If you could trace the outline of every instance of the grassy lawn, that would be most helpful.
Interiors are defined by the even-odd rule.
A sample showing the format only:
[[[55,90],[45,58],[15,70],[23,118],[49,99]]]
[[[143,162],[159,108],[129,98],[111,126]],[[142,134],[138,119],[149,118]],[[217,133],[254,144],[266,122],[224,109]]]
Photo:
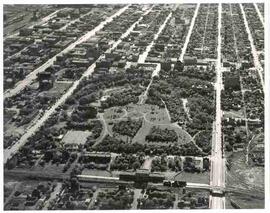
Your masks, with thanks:
[[[146,115],[146,120],[147,120],[156,124],[170,124],[170,121],[167,113],[165,109],[164,108],[160,108],[157,106],[151,106],[151,111],[149,111]]]
[[[104,119],[109,120],[119,119],[119,118],[123,117],[126,113],[123,107],[111,107],[113,108],[106,109],[104,112]]]
[[[111,173],[107,171],[101,170],[89,169],[85,169],[82,171],[82,175],[86,175],[99,176],[107,177],[111,177]]]
[[[132,141],[133,142],[146,143],[145,139],[146,135],[148,135],[153,125],[149,123],[143,121],[143,122],[142,126],[134,137]]]
[[[73,83],[65,83],[67,82],[63,83],[55,82],[53,88],[48,91],[43,92],[50,96],[57,97],[58,97],[66,91],[72,84]]]
[[[244,194],[238,194],[240,193],[234,194],[230,193],[227,197],[226,195],[226,209],[233,209],[235,208],[233,204],[239,205],[238,206],[242,209],[263,209],[264,207],[264,200],[263,196],[262,198],[252,196],[252,194],[248,195]]]
[[[192,173],[184,172],[184,171],[182,172],[174,178],[176,179],[174,180],[185,181],[195,183],[200,183],[209,184],[210,179],[210,175],[209,172],[197,173]]]
[[[87,131],[68,131],[65,135],[62,141],[65,143],[63,144],[70,144],[74,143],[79,144],[84,144],[86,142],[87,138],[87,137],[91,135],[91,132]]]

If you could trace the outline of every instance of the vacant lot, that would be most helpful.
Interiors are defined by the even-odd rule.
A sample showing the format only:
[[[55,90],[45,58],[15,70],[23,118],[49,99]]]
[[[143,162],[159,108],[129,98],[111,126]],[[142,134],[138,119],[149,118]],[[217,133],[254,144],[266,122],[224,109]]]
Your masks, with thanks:
[[[242,208],[264,208],[264,168],[262,167],[250,166],[246,164],[246,160],[245,156],[243,152],[239,152],[230,156],[231,166],[230,170],[227,168],[226,179],[226,188],[234,190],[236,194],[232,194],[230,197]]]
[[[233,209],[239,207],[243,209],[259,209],[264,208],[264,198],[262,197],[257,197],[252,195],[252,193],[248,194],[242,194],[236,193],[238,194],[231,193],[230,194],[226,196],[226,209]]]
[[[245,159],[246,161],[245,156],[243,152],[237,152],[229,157],[231,162],[231,167],[227,172],[227,184],[228,186],[239,187],[245,189],[249,189],[254,188],[258,190],[263,190],[264,186],[264,171],[263,167],[254,167],[247,165]]]
[[[68,88],[72,85],[71,81],[70,83],[64,82],[55,82],[53,88],[48,91],[47,91],[43,93],[47,95],[45,96],[54,97],[58,97],[64,93],[64,92],[68,90]]]
[[[65,143],[63,144],[84,144],[86,142],[87,138],[87,137],[91,135],[91,132],[87,131],[68,131],[64,137],[62,141]]]
[[[191,182],[192,183],[200,183],[209,184],[210,178],[210,176],[209,172],[196,173],[192,173],[181,171],[183,172],[178,173],[175,177],[175,180]]]

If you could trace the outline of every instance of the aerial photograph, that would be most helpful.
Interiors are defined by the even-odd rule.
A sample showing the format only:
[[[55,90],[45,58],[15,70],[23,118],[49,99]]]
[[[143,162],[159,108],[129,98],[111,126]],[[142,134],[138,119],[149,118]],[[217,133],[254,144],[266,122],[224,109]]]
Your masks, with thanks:
[[[265,2],[208,3],[200,2],[150,4],[92,4],[87,4],[12,4],[3,4],[3,65],[2,69],[3,101],[3,196],[3,210],[94,210],[197,209],[265,209],[265,145],[264,141],[265,53]]]

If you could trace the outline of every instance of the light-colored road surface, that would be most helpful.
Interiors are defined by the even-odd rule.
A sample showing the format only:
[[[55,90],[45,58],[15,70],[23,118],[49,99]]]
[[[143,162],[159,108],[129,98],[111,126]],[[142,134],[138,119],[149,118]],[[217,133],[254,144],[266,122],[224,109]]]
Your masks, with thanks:
[[[185,99],[183,98],[181,99],[183,104],[184,110],[189,120],[191,120],[191,118],[189,112],[189,108],[187,106],[188,101],[185,97]]]
[[[134,196],[133,201],[131,205],[131,209],[133,210],[137,210],[137,206],[138,204],[137,199],[141,197],[141,194],[142,190],[140,189],[134,189]]]
[[[147,57],[149,52],[152,48],[155,42],[158,38],[159,36],[162,32],[170,19],[172,15],[172,11],[167,17],[163,23],[160,27],[158,31],[154,37],[151,43],[147,46],[145,51],[139,56],[138,63],[145,63],[145,61]],[[158,75],[161,68],[161,67],[160,63],[158,63],[155,70],[153,71],[151,80],[147,87],[145,91],[140,97],[140,99],[139,104],[143,104],[145,101],[146,100],[149,89],[151,86],[153,81],[153,77],[156,75]]]
[[[104,116],[103,113],[98,113],[97,117],[100,118],[97,120],[101,121],[103,128],[100,136],[96,141],[93,146],[94,147],[95,147],[102,142],[104,138],[108,135],[112,136],[110,132],[109,133],[108,128],[105,118],[104,120]]]
[[[263,26],[264,27],[265,27],[264,24],[264,18],[259,9],[257,3],[253,3],[258,15],[261,22]]]
[[[235,26],[233,22],[234,22],[233,18],[232,5],[230,4],[229,3],[230,7],[230,13],[229,13],[231,17],[232,21],[233,36],[234,38],[234,46],[236,53],[238,63],[239,62],[240,62],[239,52],[238,49],[236,37],[235,32],[236,32],[234,28]]]
[[[139,56],[138,64],[139,63],[144,63],[146,59],[149,52],[154,44],[154,43],[158,38],[161,32],[162,32],[172,15],[172,13],[170,13],[164,22],[159,29],[158,33],[155,36],[152,42],[147,47],[145,52]],[[197,4],[197,6],[191,23],[188,34],[185,40],[184,46],[182,49],[181,55],[180,55],[179,59],[182,61],[188,44],[190,39],[191,33],[198,13],[199,5],[201,4]],[[139,104],[143,104],[147,97],[148,92],[151,86],[153,81],[153,77],[156,75],[158,75],[161,68],[160,62],[159,64],[158,62],[157,66],[152,75],[152,78],[146,90],[142,95],[140,98]]]
[[[197,187],[203,189],[209,189],[210,187],[210,185],[209,184],[197,183],[190,183],[188,182],[186,187],[189,188],[196,188]]]
[[[49,21],[50,19],[54,18],[57,14],[59,12],[68,9],[66,8],[62,8],[58,10],[57,10],[54,12],[43,18],[42,19],[40,23],[37,24],[41,24],[42,24]],[[30,27],[34,27],[36,24],[32,26]]]
[[[172,16],[172,12],[171,12],[160,27],[158,31],[154,37],[154,38],[150,44],[146,47],[146,49],[139,57],[138,63],[144,63],[147,57],[149,52],[152,48],[155,42],[158,38],[160,34],[164,29],[168,21],[171,17]]]
[[[45,202],[45,204],[43,208],[43,210],[48,210],[49,205],[50,207],[50,202],[54,200],[57,196],[57,195],[60,191],[62,187],[62,183],[57,183],[57,184],[54,190],[51,194],[49,199]]]
[[[68,22],[68,23],[59,29],[61,31],[67,30],[66,29],[66,28],[78,21],[80,21],[80,19],[89,15],[94,12],[92,11],[92,9],[90,12],[84,14],[78,18]]]
[[[92,180],[92,179],[103,180],[107,180],[118,181],[119,179],[119,177],[114,177],[100,176],[86,175],[77,175],[78,178],[82,178]]]
[[[153,77],[156,75],[158,75],[161,69],[161,67],[160,63],[158,63],[155,70],[153,71],[152,75],[151,80],[143,94],[139,97],[139,104],[143,104],[146,100],[147,98],[148,92],[151,86],[153,81]]]
[[[262,73],[263,69],[260,63],[258,54],[255,46],[254,43],[251,32],[249,28],[249,27],[243,6],[244,5],[240,4],[241,11],[243,16],[244,22],[246,29],[246,30],[248,34],[248,38],[250,42],[252,54],[253,56],[254,64],[255,68],[258,72],[260,79],[263,90],[263,92],[265,91],[264,88],[264,82],[263,75]]]
[[[56,57],[63,54],[68,52],[74,48],[77,45],[86,41],[93,36],[104,27],[105,24],[110,23],[113,19],[113,18],[118,16],[124,12],[129,6],[125,6],[118,11],[113,15],[109,17],[104,21],[102,22],[96,27],[92,30],[88,32],[77,40],[71,44],[66,48],[64,50],[57,54],[42,65],[41,66],[34,70],[29,74],[23,80],[18,82],[13,89],[7,90],[4,95],[5,98],[10,97],[15,95],[25,88],[28,85],[35,79],[36,79],[38,73],[43,72],[44,70],[52,65],[56,59]]]
[[[225,187],[225,165],[224,160],[222,157],[222,127],[221,129],[222,121],[221,98],[221,91],[223,87],[222,81],[221,58],[221,14],[222,10],[221,5],[219,2],[218,11],[218,32],[217,63],[216,67],[217,79],[216,86],[215,84],[216,90],[216,117],[215,126],[213,131],[215,131],[213,135],[214,136],[212,146],[211,162],[210,183],[210,187]],[[225,197],[218,197],[210,195],[210,208],[215,209],[221,209],[225,208]]]
[[[179,58],[179,59],[182,63],[184,56],[184,55],[186,51],[191,35],[191,33],[192,33],[195,22],[198,12],[200,5],[201,4],[197,4],[197,6],[193,17],[191,23],[186,39],[184,45],[182,49],[181,54]]]
[[[207,13],[205,24],[204,28],[204,32],[202,44],[201,49],[201,54],[203,54],[204,50],[205,39],[207,30],[207,26],[209,18],[209,12],[210,4],[208,4]]]
[[[142,20],[145,15],[146,15],[152,10],[153,6],[152,6],[146,10],[143,14],[136,22],[132,24],[130,28],[121,36],[119,40],[113,43],[111,48],[105,52],[109,53],[112,50],[110,49],[115,49],[122,41],[122,39],[128,36],[134,29],[137,24]]]
[[[6,163],[9,158],[18,151],[20,147],[21,147],[26,143],[27,139],[33,135],[44,123],[55,111],[55,109],[64,103],[69,96],[71,96],[75,89],[76,89],[83,78],[92,74],[94,70],[95,66],[94,62],[86,71],[80,79],[74,82],[74,83],[69,89],[52,107],[46,111],[42,117],[37,121],[35,125],[34,125],[23,135],[22,136],[18,142],[13,145],[10,149],[5,149],[4,152],[4,163]],[[93,34],[102,28],[105,24],[110,22],[112,21],[114,17],[121,15],[128,7],[129,6],[126,6],[122,8],[116,13],[103,22],[97,27],[98,29],[94,28],[94,32],[90,31],[92,36],[92,34]],[[83,42],[85,38],[83,38],[82,41]]]

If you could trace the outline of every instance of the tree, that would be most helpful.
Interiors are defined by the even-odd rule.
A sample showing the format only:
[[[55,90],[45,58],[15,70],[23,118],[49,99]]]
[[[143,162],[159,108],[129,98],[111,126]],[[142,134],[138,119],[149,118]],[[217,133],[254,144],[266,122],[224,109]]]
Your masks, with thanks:
[[[46,150],[44,155],[44,159],[47,163],[48,161],[49,163],[50,159],[51,161],[54,155],[53,153],[55,152],[52,150]]]
[[[155,204],[154,199],[152,200],[153,199],[148,199],[146,200],[145,200],[144,204],[144,208],[147,209],[154,209],[155,208]]]
[[[178,207],[179,209],[183,209],[184,207],[184,201],[182,200],[178,202]]]
[[[135,171],[140,168],[141,164],[139,163],[141,162],[135,161],[132,166]]]
[[[77,178],[71,178],[70,183],[70,189],[71,193],[75,194],[76,193],[79,191],[80,187],[80,186],[79,182]]]
[[[65,162],[69,159],[70,155],[70,154],[65,148],[62,152],[62,158],[63,162]]]
[[[88,111],[87,109],[86,114],[87,118],[95,118],[97,114],[97,109],[95,107],[91,106],[89,106]]]
[[[195,209],[196,205],[196,201],[197,202],[195,198],[191,198],[190,203],[190,207],[191,209]]]
[[[38,189],[34,189],[32,192],[32,197],[35,197],[40,198],[41,196],[40,195],[40,191]]]
[[[207,172],[209,169],[210,163],[209,159],[205,158],[204,160],[203,158],[203,167]]]
[[[74,98],[75,97],[70,96],[72,97],[70,97],[66,100],[66,104],[70,105],[74,105],[76,102]]]
[[[6,164],[7,168],[7,169],[11,169],[15,168],[18,162],[18,158],[17,155],[15,155],[10,159],[8,160]]]

